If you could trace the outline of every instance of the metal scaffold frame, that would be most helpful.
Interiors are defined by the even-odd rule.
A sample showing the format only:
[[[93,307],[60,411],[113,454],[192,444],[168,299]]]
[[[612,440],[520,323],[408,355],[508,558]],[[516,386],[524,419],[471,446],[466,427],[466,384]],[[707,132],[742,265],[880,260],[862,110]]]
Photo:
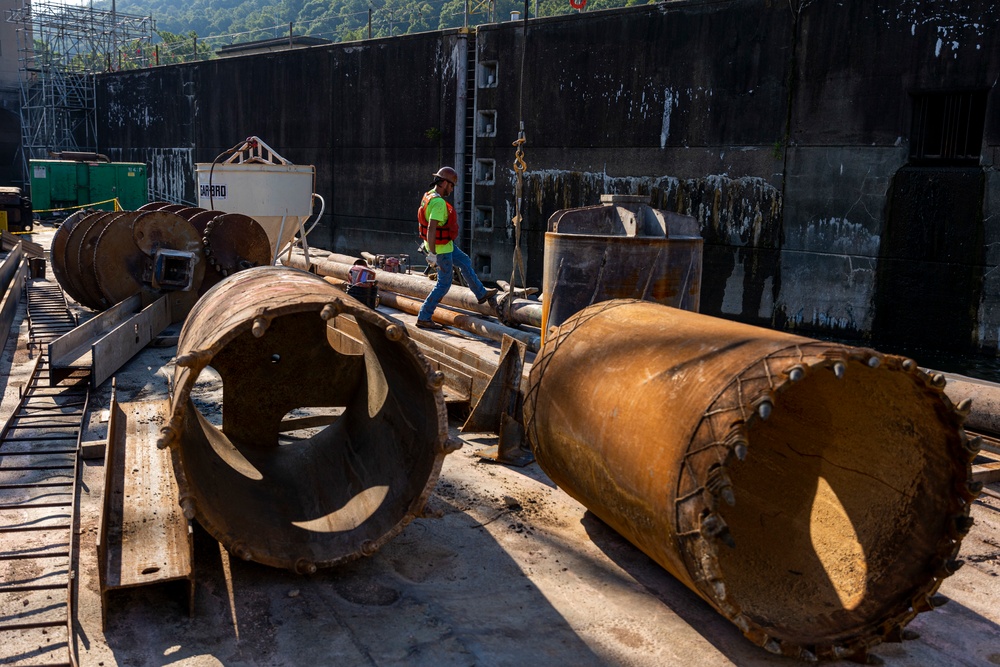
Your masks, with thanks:
[[[49,151],[97,151],[95,73],[119,69],[122,49],[129,49],[131,63],[135,62],[132,52],[148,57],[155,24],[152,18],[52,2],[22,0],[22,6],[8,11],[6,21],[20,24],[16,31],[19,69],[22,169],[27,183],[29,159],[48,157]]]

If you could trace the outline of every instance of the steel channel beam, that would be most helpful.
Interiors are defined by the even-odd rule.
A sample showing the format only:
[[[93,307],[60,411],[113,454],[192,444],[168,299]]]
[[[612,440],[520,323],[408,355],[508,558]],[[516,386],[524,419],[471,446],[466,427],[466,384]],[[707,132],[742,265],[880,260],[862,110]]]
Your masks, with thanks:
[[[5,344],[9,335],[18,304],[22,296],[27,269],[27,263],[20,243],[8,254],[0,268],[0,293],[2,300],[0,307],[0,340]]]
[[[186,579],[189,599],[189,611],[193,611],[194,582],[193,569],[193,535],[190,521],[183,516],[177,502],[178,492],[169,452],[157,449],[155,443],[159,436],[159,426],[168,418],[169,404],[168,400],[119,402],[113,389],[105,453],[105,488],[98,540],[99,579],[102,605],[102,629],[107,627],[108,595],[110,591]]]
[[[97,388],[171,323],[170,293],[167,293],[129,319],[124,321],[94,343],[91,348],[92,364],[92,385]]]
[[[55,369],[86,367],[87,363],[75,365],[74,362],[80,361],[83,356],[90,352],[92,345],[122,323],[131,318],[142,309],[142,294],[136,294],[95,316],[48,344],[48,355],[50,368]]]

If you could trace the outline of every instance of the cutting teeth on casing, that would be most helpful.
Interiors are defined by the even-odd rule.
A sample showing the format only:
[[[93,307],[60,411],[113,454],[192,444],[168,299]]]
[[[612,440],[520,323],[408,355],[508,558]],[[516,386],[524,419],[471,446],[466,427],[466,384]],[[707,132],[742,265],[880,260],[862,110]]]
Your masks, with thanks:
[[[756,411],[762,420],[767,420],[773,412],[773,404],[769,396],[759,400],[756,405]]]
[[[975,521],[972,517],[964,515],[959,515],[954,517],[953,521],[957,534],[964,537],[970,530]]]
[[[320,312],[320,316],[325,322],[333,318],[337,315],[339,309],[338,306],[340,304],[329,303],[324,306]]]
[[[267,330],[269,323],[264,317],[258,317],[253,320],[253,322],[251,330],[252,334],[255,338],[261,338]]]
[[[966,436],[963,442],[963,445],[970,459],[978,455],[982,448],[983,440],[982,436],[976,436],[969,438]]]
[[[403,335],[403,329],[397,325],[393,324],[386,327],[385,332],[387,339],[391,341],[396,342],[402,339]]]

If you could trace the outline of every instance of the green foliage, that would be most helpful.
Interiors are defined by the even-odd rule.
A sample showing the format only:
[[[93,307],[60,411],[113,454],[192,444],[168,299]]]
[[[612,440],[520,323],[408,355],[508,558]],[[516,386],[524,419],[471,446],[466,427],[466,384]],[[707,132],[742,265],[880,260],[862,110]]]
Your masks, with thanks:
[[[772,147],[772,158],[776,160],[782,160],[784,153],[784,142],[780,141],[775,141]]]
[[[367,39],[370,27],[372,38],[463,26],[466,0],[116,0],[116,10],[122,13],[154,17],[158,30],[161,65],[193,58],[194,40],[197,35],[199,57],[208,57],[209,53],[225,45],[287,36],[291,23],[294,34],[314,36],[337,41]],[[512,10],[524,12],[524,0],[468,0],[470,10],[469,25],[508,20]],[[567,0],[529,0],[528,11],[541,17],[576,13]],[[588,0],[584,12],[647,3],[655,0]],[[108,10],[111,6],[111,0],[97,0],[93,7]],[[139,63],[147,54],[139,54],[134,60]]]

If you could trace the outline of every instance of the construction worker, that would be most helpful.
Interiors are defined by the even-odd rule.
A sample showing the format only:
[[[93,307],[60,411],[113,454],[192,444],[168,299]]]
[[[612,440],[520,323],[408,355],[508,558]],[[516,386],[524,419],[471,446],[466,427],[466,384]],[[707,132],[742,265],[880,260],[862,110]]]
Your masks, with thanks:
[[[438,268],[436,285],[423,303],[418,313],[417,326],[426,329],[438,329],[443,327],[432,321],[433,311],[452,285],[454,265],[459,268],[480,304],[492,301],[497,295],[497,289],[487,289],[475,274],[470,259],[454,242],[458,234],[457,217],[453,206],[444,199],[451,195],[457,183],[458,175],[453,168],[445,166],[440,168],[433,176],[434,180],[422,199],[418,213],[419,234],[428,253],[434,256]]]

